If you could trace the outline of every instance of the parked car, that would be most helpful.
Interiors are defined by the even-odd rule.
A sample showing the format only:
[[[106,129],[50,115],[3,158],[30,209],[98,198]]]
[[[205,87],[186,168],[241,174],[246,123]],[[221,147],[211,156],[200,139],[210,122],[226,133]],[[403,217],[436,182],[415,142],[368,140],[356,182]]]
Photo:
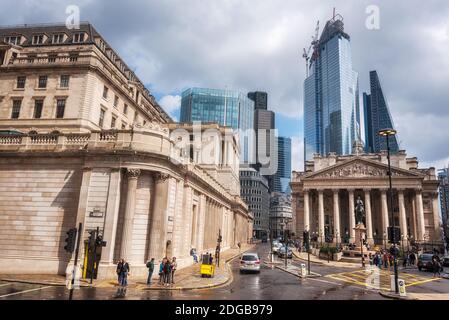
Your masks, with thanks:
[[[277,254],[280,247],[281,249],[282,245],[283,244],[278,243],[274,243],[272,248],[272,252],[275,254]]]
[[[429,270],[433,270],[433,266],[432,261],[433,254],[429,253],[426,253],[419,255],[417,265],[420,272],[422,269]],[[444,262],[442,260],[442,266]],[[443,271],[442,268],[441,266],[441,271]]]
[[[257,253],[245,253],[241,256],[240,263],[240,271],[241,273],[250,271],[251,272],[260,272],[260,259]]]
[[[449,267],[449,255],[443,257],[441,262],[443,267]]]
[[[285,258],[286,253],[287,251],[287,258],[290,259],[293,257],[293,253],[291,247],[285,248],[287,247],[283,246],[279,248],[278,252],[278,256],[281,258]]]

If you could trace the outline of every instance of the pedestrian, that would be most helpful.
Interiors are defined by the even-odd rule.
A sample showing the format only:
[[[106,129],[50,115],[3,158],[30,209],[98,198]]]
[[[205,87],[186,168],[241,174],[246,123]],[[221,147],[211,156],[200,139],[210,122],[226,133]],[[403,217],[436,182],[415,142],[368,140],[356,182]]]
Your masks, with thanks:
[[[411,252],[409,257],[410,261],[410,263],[413,267],[415,264],[416,257],[414,252]]]
[[[239,254],[241,250],[241,244],[239,241],[237,245],[239,249]]]
[[[150,285],[154,269],[154,258],[151,258],[151,260],[147,262],[146,267],[148,268],[148,272],[147,285]]]
[[[434,272],[434,276],[435,278],[438,273],[438,277],[441,277],[440,271],[441,267],[441,265],[437,258],[434,257],[432,260],[433,272]]]
[[[164,276],[164,268],[166,260],[166,258],[163,258],[159,266],[159,284],[161,285],[163,284]]]
[[[385,252],[383,255],[383,260],[384,268],[387,269],[388,267],[388,263],[389,259],[388,258],[388,254]]]
[[[127,287],[128,284],[127,279],[130,272],[130,268],[128,263],[123,257],[119,263],[118,263],[117,267],[117,271],[120,280],[119,285],[124,288]]]
[[[198,257],[196,251],[195,247],[194,249],[193,247],[190,252],[190,254],[193,258],[195,263],[198,263]]]
[[[372,254],[370,252],[369,254],[369,260],[370,266],[373,266],[374,262],[374,258]]]
[[[177,268],[177,266],[176,257],[173,257],[173,259],[171,263],[171,282],[172,284],[176,283],[174,281],[174,275]]]
[[[408,254],[404,254],[403,261],[403,268],[406,268],[408,263]]]
[[[163,268],[164,280],[164,284],[165,286],[169,286],[170,282],[171,265],[171,261],[168,259],[167,258]]]

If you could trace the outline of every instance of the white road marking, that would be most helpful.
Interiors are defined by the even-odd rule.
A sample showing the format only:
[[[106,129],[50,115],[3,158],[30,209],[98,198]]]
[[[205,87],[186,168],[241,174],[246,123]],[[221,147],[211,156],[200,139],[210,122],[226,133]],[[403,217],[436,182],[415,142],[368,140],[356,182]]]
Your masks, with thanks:
[[[0,284],[0,287],[11,285],[13,283],[7,283],[5,284]]]
[[[16,292],[4,295],[1,295],[0,298],[16,295],[30,292],[34,291],[41,290],[52,287],[53,286],[44,286],[46,287],[41,287],[33,289],[25,290],[24,291]]]

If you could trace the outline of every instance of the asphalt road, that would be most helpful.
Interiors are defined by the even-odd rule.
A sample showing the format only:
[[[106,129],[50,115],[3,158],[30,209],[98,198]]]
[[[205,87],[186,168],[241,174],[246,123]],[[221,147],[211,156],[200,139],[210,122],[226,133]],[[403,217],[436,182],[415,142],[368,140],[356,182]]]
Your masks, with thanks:
[[[98,299],[102,300],[127,299],[158,299],[229,300],[239,300],[243,299],[254,300],[262,299],[267,300],[284,300],[333,299],[348,300],[383,299],[376,291],[367,289],[356,285],[324,277],[303,279],[263,263],[259,274],[239,274],[239,259],[232,261],[233,280],[230,284],[216,288],[187,291],[141,291],[128,289],[125,296],[120,295],[116,289],[106,288],[83,288],[74,291],[73,299]],[[68,290],[64,287],[56,287],[16,283],[0,283],[0,299],[35,299],[44,300],[51,299],[64,300],[68,299]],[[320,265],[312,264],[312,271],[325,275],[350,271],[348,268],[338,268]],[[268,260],[269,244],[262,244],[255,249],[263,260]],[[294,261],[293,264],[299,264],[299,261]]]

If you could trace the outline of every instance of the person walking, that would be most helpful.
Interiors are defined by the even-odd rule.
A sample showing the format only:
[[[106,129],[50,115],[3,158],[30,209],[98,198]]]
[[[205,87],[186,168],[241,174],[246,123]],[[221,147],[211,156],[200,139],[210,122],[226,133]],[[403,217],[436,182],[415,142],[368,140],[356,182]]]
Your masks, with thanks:
[[[198,263],[198,257],[196,251],[195,247],[194,249],[193,247],[190,252],[190,254],[193,258],[195,263]]]
[[[383,255],[383,260],[384,268],[387,269],[388,267],[388,263],[389,259],[388,258],[388,254],[385,252]]]
[[[147,285],[150,285],[154,269],[154,258],[151,258],[151,260],[147,262],[146,267],[148,268],[148,272]]]
[[[119,281],[120,279],[119,285],[124,288],[126,288],[128,284],[128,283],[127,279],[130,272],[130,268],[128,263],[123,257],[118,264],[117,267],[117,272],[119,276]]]
[[[163,258],[159,266],[159,284],[161,285],[163,284],[164,276],[164,268],[166,260],[166,258]]]
[[[415,264],[416,257],[414,252],[411,252],[409,256],[410,264],[410,265],[414,266]]]
[[[432,263],[434,275],[433,275],[435,278],[438,273],[438,277],[441,277],[440,271],[441,267],[441,265],[438,259],[434,256],[432,259]]]
[[[174,275],[177,268],[177,266],[176,257],[173,257],[173,259],[171,263],[171,283],[174,284],[175,284],[174,279]]]
[[[170,282],[171,265],[171,261],[168,259],[166,259],[163,269],[164,284],[165,286],[169,286]]]
[[[404,254],[403,259],[403,268],[406,268],[408,263],[408,254]]]

